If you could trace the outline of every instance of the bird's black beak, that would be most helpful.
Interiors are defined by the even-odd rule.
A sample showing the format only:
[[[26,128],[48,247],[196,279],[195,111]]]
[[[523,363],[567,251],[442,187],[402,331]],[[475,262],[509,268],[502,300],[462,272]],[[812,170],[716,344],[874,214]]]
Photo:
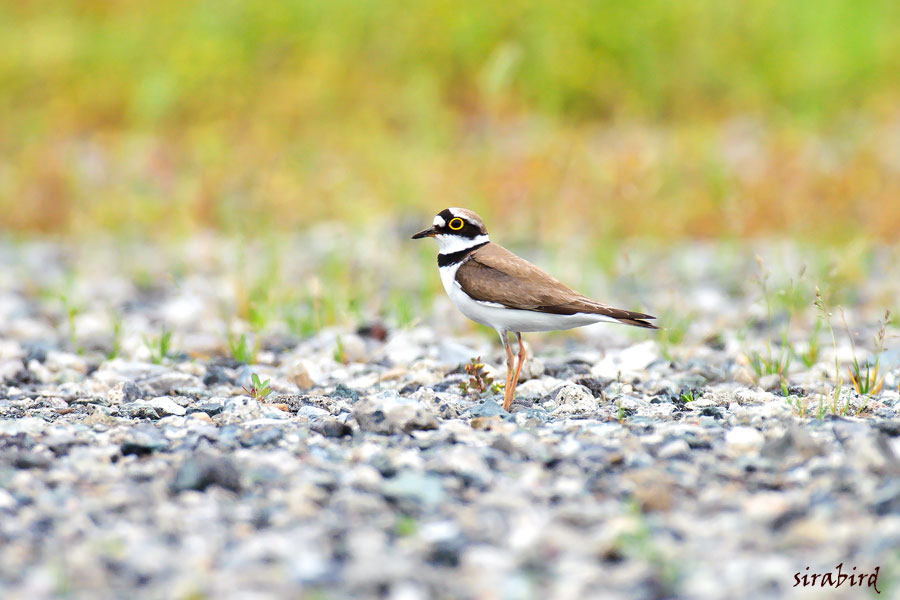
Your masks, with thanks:
[[[419,239],[427,237],[433,237],[438,233],[433,226],[420,232],[413,235],[411,239]]]

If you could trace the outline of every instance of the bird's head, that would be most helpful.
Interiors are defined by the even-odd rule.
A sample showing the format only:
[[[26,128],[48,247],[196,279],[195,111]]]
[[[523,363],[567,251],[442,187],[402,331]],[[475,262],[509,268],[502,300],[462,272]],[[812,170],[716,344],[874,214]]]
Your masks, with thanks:
[[[427,237],[433,237],[439,242],[440,253],[449,253],[468,248],[474,245],[489,241],[487,230],[483,221],[477,214],[470,210],[462,208],[446,208],[435,216],[431,227],[413,235],[411,239],[419,239]]]

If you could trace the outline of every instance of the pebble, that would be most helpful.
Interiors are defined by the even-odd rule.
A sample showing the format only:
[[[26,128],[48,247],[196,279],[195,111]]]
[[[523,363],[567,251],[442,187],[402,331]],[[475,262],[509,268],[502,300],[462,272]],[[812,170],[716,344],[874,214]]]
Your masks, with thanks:
[[[240,473],[230,459],[221,456],[207,455],[200,455],[186,459],[176,473],[171,485],[172,491],[176,493],[191,490],[203,492],[211,486],[217,486],[233,492],[240,492],[242,488]]]
[[[690,454],[690,446],[685,439],[676,439],[667,443],[661,447],[658,453],[659,458],[665,460],[677,458],[687,458]]]
[[[311,423],[311,429],[329,438],[338,438],[352,435],[353,431],[351,427],[345,423],[343,423],[332,417],[325,417],[316,420]]]
[[[436,418],[426,407],[413,400],[401,397],[396,391],[386,391],[360,400],[354,408],[353,413],[354,417],[363,431],[386,434],[399,433],[407,433],[417,430],[427,430],[436,429],[438,425]]]
[[[727,432],[725,441],[727,449],[733,454],[738,455],[755,452],[759,451],[765,442],[765,438],[761,432],[756,429],[749,427],[735,427]]]
[[[179,416],[184,416],[186,413],[186,409],[173,401],[170,397],[157,397],[149,400],[148,405],[156,410],[160,416],[168,416],[172,415]]]

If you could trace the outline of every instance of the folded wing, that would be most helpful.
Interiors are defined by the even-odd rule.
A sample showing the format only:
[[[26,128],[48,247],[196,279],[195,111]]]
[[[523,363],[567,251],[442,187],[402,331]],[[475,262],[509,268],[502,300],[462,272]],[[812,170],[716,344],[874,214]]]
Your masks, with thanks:
[[[457,270],[456,278],[462,289],[475,300],[500,304],[510,308],[566,315],[581,313],[602,315],[630,325],[656,329],[654,325],[645,321],[656,317],[646,314],[614,308],[595,301],[573,290],[534,265],[494,243],[490,243],[474,252]]]

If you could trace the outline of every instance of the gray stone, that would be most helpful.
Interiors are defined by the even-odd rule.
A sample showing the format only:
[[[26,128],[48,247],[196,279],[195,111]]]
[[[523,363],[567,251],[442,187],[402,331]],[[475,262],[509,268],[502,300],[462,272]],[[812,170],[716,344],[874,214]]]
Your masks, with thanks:
[[[356,403],[359,399],[359,395],[356,391],[351,389],[344,384],[340,382],[336,387],[333,393],[333,396],[339,398],[344,398],[348,400],[352,403]]]
[[[497,416],[502,417],[507,417],[510,413],[503,409],[501,404],[492,399],[485,399],[484,401],[474,405],[463,411],[462,416],[466,418],[491,417]]]
[[[172,491],[176,493],[188,490],[204,491],[211,486],[217,486],[233,492],[240,492],[242,488],[240,473],[229,458],[216,455],[202,454],[187,459],[178,469],[171,485]]]
[[[596,412],[598,405],[597,400],[587,388],[583,386],[569,383],[562,386],[552,393],[552,400],[555,406],[552,412],[553,417],[561,417],[567,415],[586,415]]]
[[[352,428],[345,423],[343,423],[332,417],[326,417],[312,421],[310,425],[311,429],[327,437],[334,438],[338,438],[352,435]]]
[[[155,375],[153,375],[141,381],[139,385],[146,395],[154,397],[176,395],[204,389],[203,383],[198,377],[184,373],[178,372],[168,372]]]
[[[156,427],[144,427],[132,428],[120,445],[122,455],[127,455],[132,454],[140,456],[167,449],[169,446],[169,442],[160,432]]]
[[[260,446],[274,443],[282,439],[284,433],[282,427],[272,426],[267,427],[257,427],[245,432],[241,437],[241,444],[246,447]]]
[[[446,495],[443,483],[440,476],[410,471],[404,471],[389,479],[385,480],[382,486],[382,493],[385,497],[398,503],[409,512],[417,512],[424,508],[434,507],[443,502]]]
[[[362,430],[382,434],[407,433],[417,430],[427,430],[436,429],[438,425],[436,418],[425,406],[413,400],[399,396],[396,391],[391,390],[361,399],[354,408],[353,415]]]
[[[683,439],[679,439],[675,440],[672,440],[664,444],[659,450],[658,455],[660,459],[688,458],[691,450],[687,441]]]
[[[172,398],[163,396],[154,398],[147,401],[148,405],[155,409],[160,416],[168,416],[172,415],[177,416],[184,416],[186,413],[186,409],[175,402]]]
[[[766,391],[772,392],[781,391],[782,387],[782,377],[777,374],[771,374],[760,377],[759,382],[759,387]]]

